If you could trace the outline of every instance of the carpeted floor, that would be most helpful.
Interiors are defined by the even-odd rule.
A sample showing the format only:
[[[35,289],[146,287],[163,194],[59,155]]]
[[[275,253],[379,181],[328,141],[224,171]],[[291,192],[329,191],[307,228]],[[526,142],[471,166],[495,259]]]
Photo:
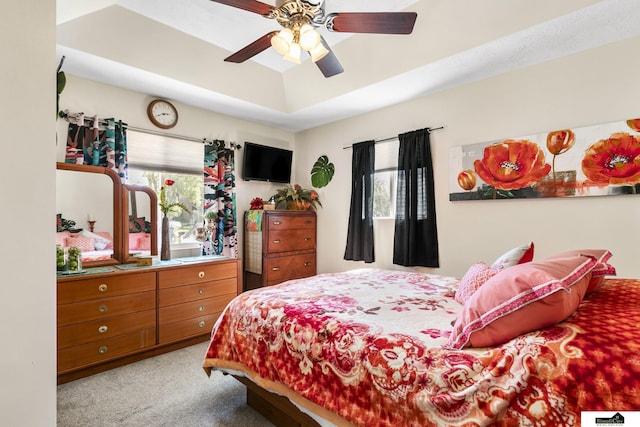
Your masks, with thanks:
[[[229,427],[263,427],[274,426],[246,404],[245,398],[246,388],[232,377],[214,371],[209,379],[201,367],[208,343],[203,343],[58,386],[57,391],[57,426],[62,427],[119,427],[123,426],[132,427],[190,427],[194,426]]]

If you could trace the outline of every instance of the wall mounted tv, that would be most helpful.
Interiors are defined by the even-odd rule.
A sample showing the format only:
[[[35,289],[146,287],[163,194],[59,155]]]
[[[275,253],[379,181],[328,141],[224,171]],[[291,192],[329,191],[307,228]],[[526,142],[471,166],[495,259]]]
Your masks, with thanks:
[[[289,150],[262,145],[249,142],[245,142],[242,175],[243,180],[256,180],[273,182],[278,183],[290,183],[293,151]]]

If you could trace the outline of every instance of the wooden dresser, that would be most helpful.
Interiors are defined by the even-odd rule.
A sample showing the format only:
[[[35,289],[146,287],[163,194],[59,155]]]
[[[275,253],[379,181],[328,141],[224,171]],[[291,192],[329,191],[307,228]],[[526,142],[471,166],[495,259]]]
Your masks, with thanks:
[[[208,340],[214,323],[223,309],[242,289],[241,274],[241,261],[234,259],[222,259],[214,261],[154,266],[121,270],[115,266],[87,270],[101,271],[93,274],[57,277],[57,359],[58,383],[62,383],[200,342]]]
[[[314,211],[262,211],[262,216],[260,230],[249,230],[247,226],[247,216],[249,212],[245,212],[245,239],[244,243],[245,283],[245,290],[274,285],[288,280],[312,276],[316,274],[316,215]]]

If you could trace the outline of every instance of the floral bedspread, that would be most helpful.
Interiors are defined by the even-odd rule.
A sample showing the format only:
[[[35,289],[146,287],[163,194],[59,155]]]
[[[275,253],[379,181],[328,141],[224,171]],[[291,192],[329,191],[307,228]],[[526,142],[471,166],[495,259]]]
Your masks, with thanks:
[[[580,426],[580,410],[640,410],[640,298],[640,280],[608,279],[605,286],[587,298],[571,318],[557,325],[518,337],[498,347],[454,351],[442,349],[461,306],[452,298],[459,281],[449,277],[387,270],[363,269],[344,273],[326,274],[243,293],[230,303],[214,327],[203,367],[209,372],[212,368],[242,373],[261,386],[288,397],[297,404],[338,425],[381,426]]]

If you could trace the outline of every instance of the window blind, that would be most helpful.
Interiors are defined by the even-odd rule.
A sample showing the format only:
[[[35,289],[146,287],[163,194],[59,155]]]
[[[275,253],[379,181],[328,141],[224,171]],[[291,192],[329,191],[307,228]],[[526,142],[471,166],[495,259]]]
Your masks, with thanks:
[[[398,138],[375,144],[375,171],[393,170],[397,170],[398,159],[399,141]]]
[[[128,130],[127,135],[127,154],[129,167],[141,169],[180,173],[203,174],[203,144],[183,139]]]

